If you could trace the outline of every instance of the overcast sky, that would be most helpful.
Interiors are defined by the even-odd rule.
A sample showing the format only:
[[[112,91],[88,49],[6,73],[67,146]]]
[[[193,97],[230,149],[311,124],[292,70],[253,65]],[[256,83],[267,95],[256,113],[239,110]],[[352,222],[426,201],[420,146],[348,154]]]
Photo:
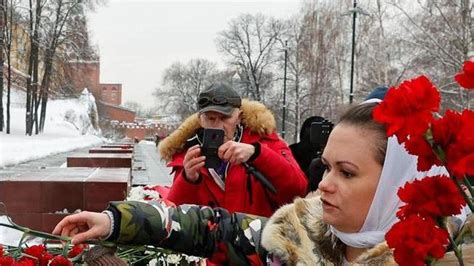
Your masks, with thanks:
[[[224,0],[203,1],[199,0],[147,0],[109,0],[108,5],[97,8],[96,12],[91,14],[89,21],[93,44],[97,45],[100,51],[101,75],[101,83],[123,83],[122,103],[129,101],[135,101],[146,107],[150,107],[157,101],[152,96],[153,89],[160,85],[163,70],[176,61],[185,63],[194,58],[205,58],[224,66],[220,56],[217,52],[215,41],[218,32],[227,29],[228,22],[242,13],[255,13],[259,12],[279,18],[287,18],[297,13],[300,5],[299,0],[256,0],[252,1]]]

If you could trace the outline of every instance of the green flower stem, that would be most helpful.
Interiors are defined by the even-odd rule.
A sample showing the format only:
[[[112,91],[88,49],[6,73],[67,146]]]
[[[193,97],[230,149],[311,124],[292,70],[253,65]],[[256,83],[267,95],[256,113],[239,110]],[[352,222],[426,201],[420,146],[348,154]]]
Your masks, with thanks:
[[[124,256],[130,255],[136,253],[141,252],[145,250],[143,247],[144,246],[132,246],[134,247],[130,247],[130,248],[123,251],[117,254],[119,257]]]
[[[171,251],[170,250],[157,247],[148,245],[141,246],[131,245],[120,245],[121,249],[124,249],[124,251],[117,253],[121,255],[123,255],[121,254],[133,253],[144,251],[154,252],[158,252],[166,254],[171,253],[175,253]]]
[[[29,234],[25,232],[23,233],[18,245],[19,249],[25,242],[25,239],[28,235]]]
[[[470,227],[465,224],[464,224],[461,229],[457,236],[456,237],[454,241],[456,245],[458,245],[462,243],[464,236],[468,233],[470,233]]]
[[[427,259],[427,262],[425,261],[426,264],[430,266],[434,266],[436,262],[436,259]]]
[[[20,242],[22,242],[22,241],[26,235],[30,235],[38,237],[47,239],[51,239],[69,242],[70,242],[72,238],[63,236],[55,235],[35,230],[12,223],[13,224],[8,224],[0,223],[0,226],[2,226],[18,230],[24,233],[24,234]]]
[[[17,248],[19,247],[5,246],[8,248],[3,250],[6,252],[4,255],[15,257],[16,252],[17,253],[19,254],[21,253],[21,249]]]
[[[153,246],[145,246],[145,251],[156,252],[158,252],[166,254],[169,254],[176,253],[167,249],[161,248],[160,248]]]
[[[62,255],[67,258],[68,250],[69,242],[67,243],[68,245],[64,245],[61,252]]]
[[[445,162],[446,155],[442,147],[436,144],[433,137],[433,133],[430,126],[424,134],[424,139],[427,141],[434,153],[441,162]]]
[[[133,261],[131,261],[132,266],[133,265],[141,261],[145,260],[149,258],[152,258],[156,256],[156,254],[152,253],[153,254],[149,254],[138,259]]]
[[[453,250],[458,261],[460,266],[464,266],[464,263],[462,257],[462,252],[458,247],[454,240],[453,240],[452,236],[448,234],[449,236],[449,240],[451,244]]]
[[[117,256],[121,258],[125,258],[128,256],[132,256],[132,260],[134,257],[135,253],[144,252],[150,252],[150,254],[139,256],[134,260],[130,261],[131,264],[137,263],[137,262],[151,258],[156,258],[158,259],[166,255],[172,254],[176,254],[176,253],[166,249],[145,245],[147,246],[121,246],[121,248],[130,248],[118,253],[117,252]]]
[[[71,237],[56,235],[35,230],[15,224],[10,219],[10,224],[8,224],[0,223],[0,226],[2,226],[10,228],[15,229],[24,233],[21,239],[20,240],[20,247],[23,242],[24,239],[29,235],[51,240],[58,240],[67,243],[66,248],[70,243],[72,239]],[[96,245],[100,245],[108,247],[112,247],[117,245],[111,242],[99,240],[89,240],[84,242],[86,244]]]
[[[157,248],[150,248],[147,246],[127,246],[124,251],[120,252],[117,253],[117,256],[124,259],[128,260],[128,262],[132,265],[136,264],[138,262],[159,256],[161,257],[163,253],[161,249]],[[145,254],[143,253],[147,251],[151,251],[150,254]],[[139,256],[136,256],[137,253],[139,253]]]
[[[465,200],[467,204],[471,211],[472,212],[474,212],[474,207],[471,201],[470,197],[468,197],[462,188],[459,182],[460,181],[457,181],[456,177],[452,176],[452,180],[453,179],[455,183]]]
[[[467,176],[464,176],[463,180],[471,195],[471,197],[474,196],[474,191],[471,184],[470,183],[469,178],[468,180]]]
[[[22,249],[21,247],[24,243],[28,236],[33,236],[49,240],[55,240],[60,241],[64,243],[63,247],[58,249],[58,253],[66,256],[70,246],[72,238],[71,237],[55,235],[35,230],[15,224],[14,222],[10,220],[10,224],[0,223],[0,226],[2,226],[14,229],[23,232],[23,234],[20,240],[18,247],[14,247],[9,249],[9,253],[19,253],[16,257],[23,256]],[[141,252],[148,251],[151,253],[149,254],[139,256],[132,262],[137,262],[145,260],[154,257],[160,257],[164,254],[172,253],[168,250],[149,246],[120,246],[123,248],[129,248],[117,254],[119,257],[124,258],[129,256],[133,259],[136,254]],[[117,245],[111,242],[100,240],[91,240],[83,242],[92,245],[100,245],[108,247],[113,247]]]
[[[462,257],[462,252],[458,247],[457,243],[454,241],[447,228],[447,219],[444,217],[439,217],[439,219],[437,219],[437,223],[440,227],[448,232],[449,241],[455,255],[458,261],[460,266],[463,266],[464,264]]]

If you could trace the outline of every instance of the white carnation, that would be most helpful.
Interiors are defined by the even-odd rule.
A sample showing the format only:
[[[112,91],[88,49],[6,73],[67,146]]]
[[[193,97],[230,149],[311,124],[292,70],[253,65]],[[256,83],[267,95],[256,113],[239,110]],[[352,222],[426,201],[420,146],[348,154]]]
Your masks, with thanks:
[[[166,261],[171,264],[179,264],[182,258],[181,255],[177,254],[170,254],[166,256]]]
[[[127,198],[128,201],[132,200],[133,201],[138,201],[143,200],[145,195],[144,191],[143,186],[138,186],[136,187],[132,187],[130,190],[129,195]]]

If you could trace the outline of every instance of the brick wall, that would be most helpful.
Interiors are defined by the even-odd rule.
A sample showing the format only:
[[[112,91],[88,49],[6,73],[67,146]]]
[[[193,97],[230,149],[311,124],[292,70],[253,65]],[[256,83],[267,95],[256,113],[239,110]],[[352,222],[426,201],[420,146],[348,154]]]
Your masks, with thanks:
[[[143,126],[138,126],[124,127],[123,129],[126,137],[132,139],[145,140],[143,139],[151,140],[155,141],[155,136],[158,135],[161,139],[169,135],[174,129],[174,128],[167,126],[162,125],[164,126],[149,127]]]
[[[78,91],[76,92],[81,92],[84,88],[88,88],[91,93],[92,93],[97,100],[100,96],[98,92],[99,87],[100,69],[100,63],[97,61],[87,61],[85,62],[70,62],[65,70],[66,74],[73,84],[73,87]]]
[[[101,83],[103,84],[99,84],[100,98],[101,101],[111,104],[117,105],[121,105],[122,101],[122,84],[107,84]]]
[[[135,112],[125,108],[109,104],[101,101],[97,101],[97,104],[99,115],[102,119],[111,120],[123,121],[128,122],[133,122],[135,119]]]

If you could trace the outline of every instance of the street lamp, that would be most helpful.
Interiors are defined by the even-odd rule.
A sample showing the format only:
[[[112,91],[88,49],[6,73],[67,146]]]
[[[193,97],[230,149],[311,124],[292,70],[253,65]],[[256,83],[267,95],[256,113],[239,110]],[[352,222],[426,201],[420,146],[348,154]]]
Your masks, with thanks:
[[[348,14],[349,13],[352,13],[353,17],[352,22],[352,42],[351,63],[350,84],[349,103],[352,104],[353,100],[353,96],[354,70],[355,49],[356,41],[356,35],[355,37],[356,31],[356,23],[357,13],[368,16],[369,14],[360,8],[357,7],[357,0],[353,0],[353,8],[349,10]]]
[[[284,65],[284,77],[283,96],[283,101],[282,120],[282,128],[281,135],[283,139],[285,138],[285,134],[286,112],[286,91],[287,71],[287,63],[288,51],[288,47],[287,45],[288,41],[285,41],[285,46]]]

